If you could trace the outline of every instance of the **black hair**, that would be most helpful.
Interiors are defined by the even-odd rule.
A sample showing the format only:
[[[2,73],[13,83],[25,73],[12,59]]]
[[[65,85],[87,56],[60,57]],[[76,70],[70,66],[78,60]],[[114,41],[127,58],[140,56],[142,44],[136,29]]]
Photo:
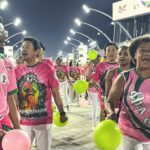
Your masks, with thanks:
[[[61,56],[60,56],[56,58],[56,61],[60,60],[63,61],[63,57]]]
[[[72,67],[73,66],[73,62],[74,61],[70,60],[69,65],[69,67]]]
[[[77,68],[79,65],[78,61],[76,64]]]
[[[40,42],[39,43],[40,45],[43,50],[44,52],[45,50],[45,49],[44,45]]]
[[[39,50],[41,47],[37,39],[36,39],[32,37],[26,37],[28,38],[24,38],[23,41],[24,43],[24,41],[28,41],[32,43],[34,48],[34,50]]]
[[[116,43],[114,43],[110,42],[106,44],[104,48],[105,53],[106,52],[106,48],[109,46],[115,46],[115,47],[118,51],[118,47]]]
[[[124,45],[118,48],[120,49],[124,49],[125,50],[129,48],[129,47]]]
[[[134,62],[136,62],[135,58],[135,54],[137,50],[137,48],[141,45],[139,44],[146,43],[150,42],[150,36],[141,36],[137,38],[133,41],[132,42],[129,47],[129,52],[131,56],[132,60],[134,60]]]

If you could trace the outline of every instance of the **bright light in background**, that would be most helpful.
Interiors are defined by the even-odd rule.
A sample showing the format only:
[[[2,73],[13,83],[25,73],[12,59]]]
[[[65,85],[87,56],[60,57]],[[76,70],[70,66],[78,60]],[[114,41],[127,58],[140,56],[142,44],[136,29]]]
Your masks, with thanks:
[[[89,44],[91,41],[92,40],[88,40]]]
[[[64,43],[67,45],[68,43],[65,39]]]
[[[22,33],[23,35],[27,34],[27,31],[25,30],[24,29]]]
[[[112,21],[111,24],[112,25],[116,24]]]
[[[4,10],[8,5],[8,2],[5,0],[4,0],[0,2],[0,9]]]
[[[97,41],[93,41],[88,45],[92,46],[97,44]]]
[[[70,29],[70,33],[74,35],[75,35],[75,31],[72,29]]]
[[[9,40],[5,42],[7,42],[9,45],[10,41],[11,40]]]
[[[58,52],[58,56],[61,56],[62,55],[62,51],[61,50]]]
[[[100,35],[100,32],[98,32],[97,35]]]
[[[14,25],[17,26],[21,24],[21,19],[20,18],[16,18],[14,22]]]
[[[67,40],[70,41],[72,39],[69,37],[67,37]]]
[[[83,9],[86,13],[90,13],[90,9],[87,5],[83,5],[82,7]]]
[[[81,24],[82,24],[80,19],[78,18],[77,18],[73,21],[79,26],[81,26]]]

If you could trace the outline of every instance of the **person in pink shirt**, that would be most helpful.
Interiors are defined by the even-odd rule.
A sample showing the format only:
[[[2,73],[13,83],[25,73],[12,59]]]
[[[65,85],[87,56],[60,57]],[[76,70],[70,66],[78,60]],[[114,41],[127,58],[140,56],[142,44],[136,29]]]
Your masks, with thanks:
[[[99,91],[100,108],[100,121],[103,121],[104,120],[106,115],[104,106],[105,92],[105,79],[107,71],[117,66],[118,66],[118,64],[116,60],[117,56],[118,46],[114,43],[107,43],[104,49],[106,57],[106,61],[105,62],[101,62],[96,65],[95,72],[92,76],[93,79],[95,83],[99,82],[100,84],[100,88],[101,92]]]
[[[18,91],[19,109],[21,117],[21,122],[20,120],[22,130],[24,130],[31,137],[31,143],[35,137],[38,150],[48,150],[50,149],[51,139],[51,131],[52,117],[51,92],[52,92],[56,104],[60,113],[60,122],[64,122],[68,119],[67,118],[65,114],[59,92],[59,85],[58,81],[55,77],[55,73],[53,69],[47,64],[43,62],[40,62],[37,57],[39,52],[40,47],[38,41],[34,38],[26,38],[23,40],[22,47],[22,53],[23,59],[26,63],[27,64],[22,64],[18,66],[17,67],[15,71],[16,71],[16,77],[17,79]]]
[[[150,92],[149,88],[150,82],[150,36],[144,36],[138,38],[133,41],[132,42],[129,48],[130,54],[136,65],[136,68],[124,72],[119,75],[118,76],[113,84],[111,89],[110,90],[107,100],[107,104],[109,104],[106,108],[108,113],[107,118],[115,120],[116,118],[116,114],[114,110],[115,106],[120,98],[122,99],[121,102],[122,108],[121,106],[121,111],[119,117],[118,123],[122,132],[123,136],[122,142],[118,150],[136,150],[140,149],[145,150],[149,150],[150,148]]]
[[[56,71],[56,75],[58,79],[60,86],[60,88],[63,94],[62,96],[64,107],[66,107],[69,112],[69,100],[67,92],[67,84],[68,82],[71,86],[71,84],[68,72],[68,66],[66,65],[61,64],[63,63],[63,59],[62,57],[58,57],[56,60],[56,65],[54,67]]]
[[[98,122],[97,117],[98,106],[99,106],[98,104],[99,100],[98,96],[99,90],[99,84],[96,85],[91,83],[92,79],[92,73],[93,75],[95,71],[95,67],[100,61],[101,56],[99,54],[96,59],[91,61],[93,65],[92,66],[91,68],[91,64],[88,70],[87,68],[87,75],[86,73],[87,82],[89,82],[89,87],[88,92],[89,98],[91,102],[92,106],[92,130],[94,130],[97,125]]]
[[[4,55],[4,46],[6,37],[6,32],[0,18],[0,150],[2,150],[2,146],[1,144],[4,134],[8,131],[14,129],[20,129],[19,118],[18,120],[16,101],[16,96],[17,90],[16,79],[13,65],[11,63]]]
[[[114,81],[119,74],[123,71],[131,69],[131,62],[132,64],[131,58],[129,52],[129,48],[126,46],[121,46],[118,50],[117,59],[118,63],[118,67],[116,67],[108,71],[106,75],[105,85],[106,99],[108,95],[113,82],[114,82]],[[118,100],[118,103],[115,108],[117,114],[119,115],[120,106],[120,102]]]
[[[69,69],[68,73],[70,78],[71,84],[71,86],[69,83],[68,87],[69,91],[68,94],[71,102],[75,101],[73,100],[75,99],[77,103],[78,107],[79,106],[79,102],[80,94],[75,93],[75,92],[72,85],[76,82],[75,81],[79,80],[80,78],[80,70],[77,63],[76,65],[72,63],[74,62],[71,60],[69,64],[69,68],[68,71]]]
[[[40,51],[38,55],[38,60],[41,61],[45,62],[46,63],[52,67],[53,67],[53,63],[51,59],[50,58],[46,58],[44,57],[46,49],[45,49],[44,45],[40,42],[39,43],[40,47]]]

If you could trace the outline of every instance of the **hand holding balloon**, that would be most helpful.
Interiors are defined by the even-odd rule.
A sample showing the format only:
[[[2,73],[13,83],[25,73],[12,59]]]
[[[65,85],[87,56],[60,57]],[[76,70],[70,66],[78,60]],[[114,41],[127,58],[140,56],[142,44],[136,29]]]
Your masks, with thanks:
[[[110,120],[104,120],[106,121],[102,121],[96,128],[94,132],[94,141],[97,147],[101,150],[116,150],[119,145],[120,145],[122,137],[122,134],[120,129],[116,123],[114,121]]]
[[[62,116],[61,117],[59,112],[55,112],[53,116],[53,121],[56,126],[61,127],[65,126],[68,122],[68,118],[64,115]]]

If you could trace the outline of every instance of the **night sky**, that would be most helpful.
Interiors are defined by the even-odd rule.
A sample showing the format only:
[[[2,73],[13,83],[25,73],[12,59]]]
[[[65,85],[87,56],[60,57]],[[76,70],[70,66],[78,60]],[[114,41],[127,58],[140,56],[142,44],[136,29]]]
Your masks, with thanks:
[[[107,18],[97,13],[93,12],[89,14],[85,14],[82,9],[82,5],[85,4],[89,5],[92,8],[98,9],[112,15],[112,4],[115,0],[9,0],[9,7],[5,10],[0,13],[4,20],[4,24],[12,22],[14,18],[18,16],[22,19],[22,24],[20,27],[16,27],[10,26],[6,28],[9,32],[9,35],[19,32],[26,28],[28,35],[26,36],[33,36],[40,40],[44,44],[46,48],[46,57],[56,57],[58,50],[62,50],[66,52],[71,52],[72,47],[64,45],[63,41],[65,40],[67,36],[71,36],[70,32],[68,31],[72,28],[79,32],[86,34],[92,38],[98,41],[101,48],[108,42],[106,38],[101,35],[97,36],[97,31],[84,25],[77,27],[74,23],[74,18],[79,17],[82,21],[93,25],[99,28],[103,31],[112,39],[113,37],[113,26],[109,24],[112,22]],[[77,39],[87,44],[87,39],[79,35],[72,36],[72,37]],[[18,41],[23,37],[19,35],[11,39],[11,43],[12,45]],[[77,44],[74,40],[72,43]]]

